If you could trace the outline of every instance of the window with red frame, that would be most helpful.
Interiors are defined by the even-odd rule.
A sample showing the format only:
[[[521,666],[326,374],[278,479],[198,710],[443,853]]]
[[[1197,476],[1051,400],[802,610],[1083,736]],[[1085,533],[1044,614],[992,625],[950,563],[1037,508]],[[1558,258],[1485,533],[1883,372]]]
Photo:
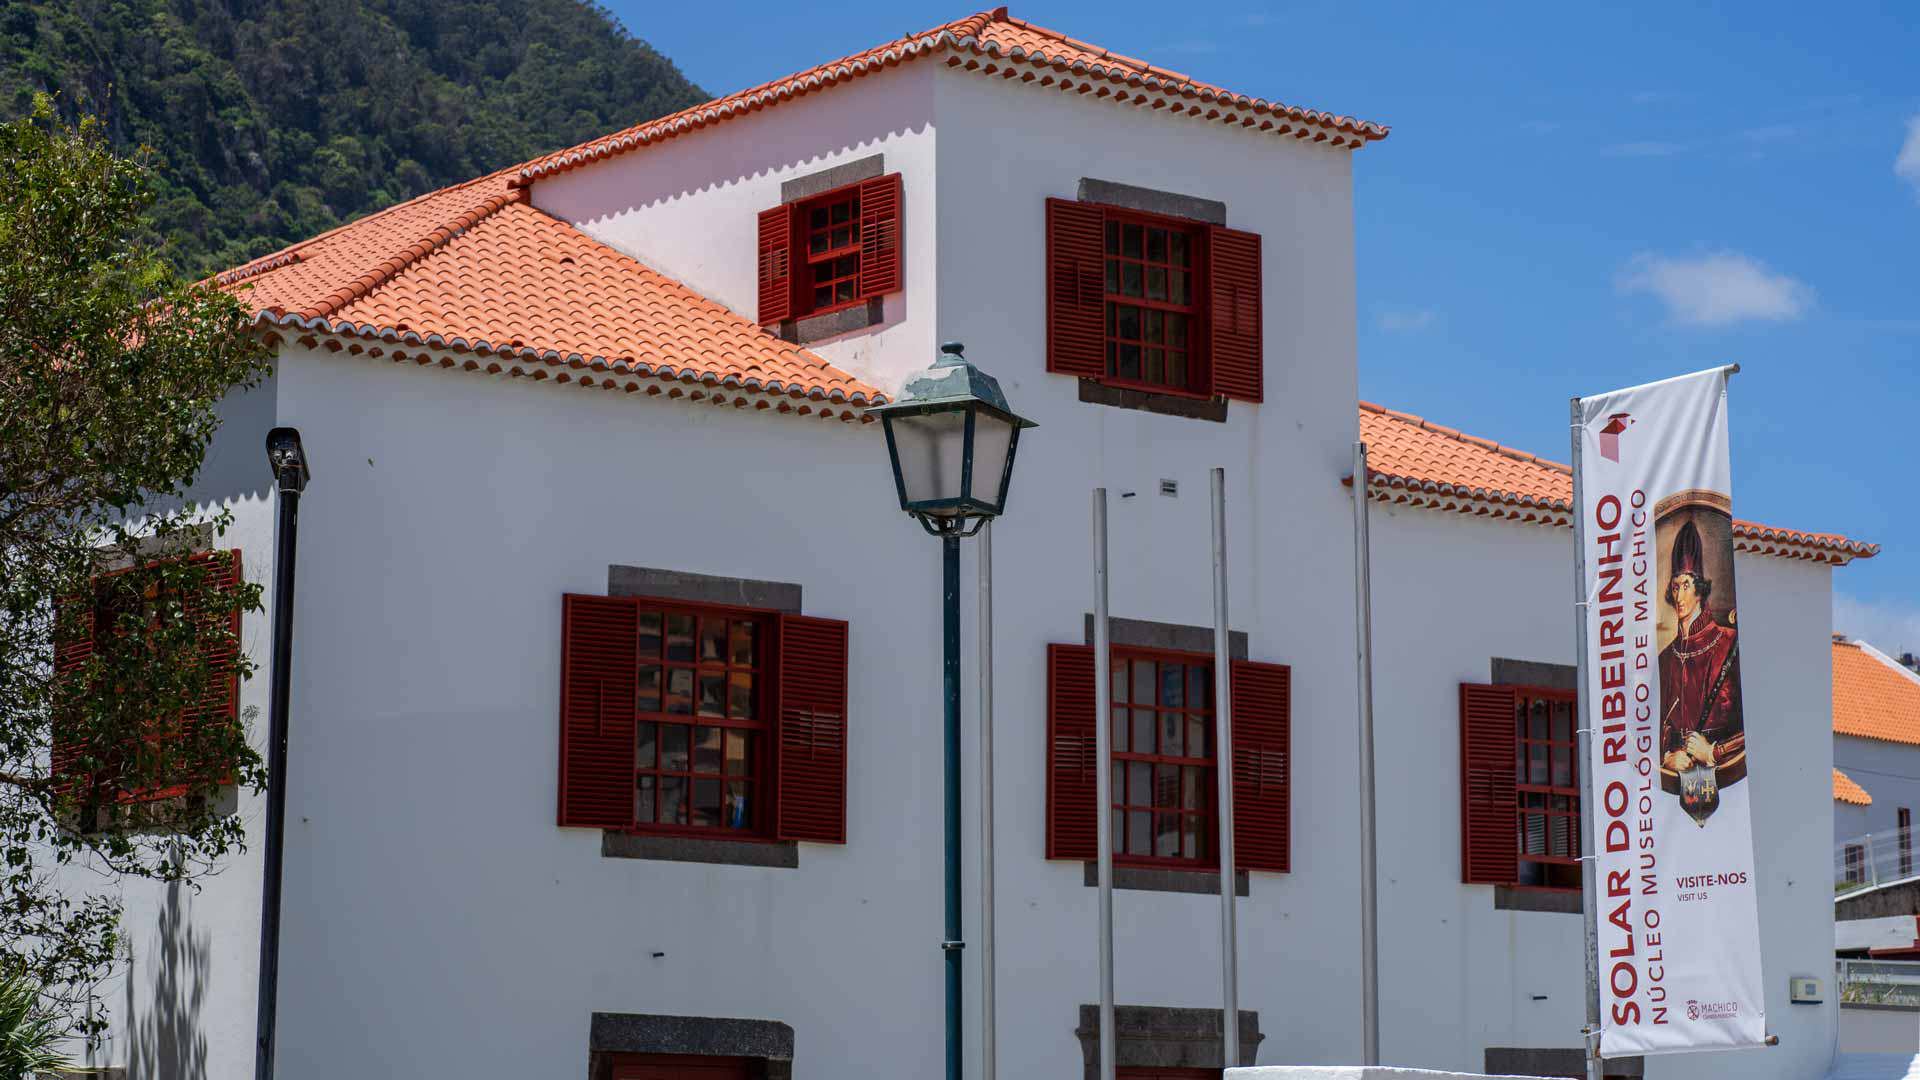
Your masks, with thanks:
[[[624,831],[844,843],[847,752],[847,623],[753,608],[685,602],[665,598],[569,596],[563,598],[559,800],[558,825]]]
[[[1105,220],[1105,259],[1106,375],[1111,382],[1179,393],[1201,393],[1206,381],[1191,360],[1199,317],[1197,290],[1195,286],[1195,253],[1202,242],[1198,227],[1178,224],[1167,220],[1110,212]]]
[[[1210,662],[1189,655],[1114,648],[1112,666],[1112,809],[1115,858],[1138,863],[1203,863],[1213,859],[1218,797],[1214,747],[1213,668]]]
[[[1577,696],[1573,691],[1502,685],[1462,684],[1460,688],[1461,730],[1461,793],[1463,882],[1573,890],[1581,886],[1580,766],[1577,755]]]
[[[1849,844],[1843,848],[1843,884],[1861,884],[1867,880],[1865,861],[1865,849],[1863,845]]]
[[[893,172],[762,211],[758,223],[758,285],[759,323],[769,326],[851,307],[900,290],[902,283],[901,175]]]

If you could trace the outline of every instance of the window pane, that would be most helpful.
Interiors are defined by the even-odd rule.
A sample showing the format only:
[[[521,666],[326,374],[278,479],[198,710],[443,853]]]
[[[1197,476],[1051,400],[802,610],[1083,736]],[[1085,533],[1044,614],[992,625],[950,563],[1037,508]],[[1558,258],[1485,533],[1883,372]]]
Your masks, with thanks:
[[[673,614],[667,616],[666,624],[667,634],[667,659],[676,661],[689,662],[694,659],[693,637],[695,621],[693,616],[687,615]]]
[[[1147,754],[1156,753],[1154,732],[1156,715],[1152,710],[1142,709],[1134,709],[1131,741],[1131,752],[1138,754]]]
[[[843,280],[836,287],[836,302],[844,303],[853,300],[854,283],[852,280]]]
[[[1110,800],[1117,805],[1122,805],[1126,803],[1126,797],[1124,764],[1120,762],[1113,762],[1110,767]]]
[[[1556,746],[1552,748],[1551,761],[1551,785],[1558,787],[1569,787],[1573,784],[1570,770],[1572,755],[1566,746]]]
[[[1147,348],[1145,352],[1145,364],[1144,377],[1147,381],[1162,385],[1165,380],[1165,361],[1164,350],[1157,348]]]
[[[1158,310],[1147,310],[1144,314],[1144,340],[1149,343],[1159,343],[1164,340],[1165,326],[1165,314]]]
[[[1555,701],[1551,703],[1552,713],[1551,738],[1561,742],[1571,743],[1575,740],[1572,715],[1573,703],[1564,701]]]
[[[1175,808],[1180,804],[1180,766],[1162,764],[1154,766],[1155,772],[1155,786],[1152,806],[1162,808]]]
[[[687,769],[689,729],[683,724],[663,724],[660,730],[660,766],[663,771],[674,772],[683,772]]]
[[[1160,228],[1153,228],[1148,230],[1148,239],[1147,258],[1152,261],[1159,262],[1167,261],[1167,252],[1168,230]]]
[[[1126,843],[1126,834],[1124,826],[1125,817],[1122,811],[1114,810],[1111,815],[1111,836],[1114,849],[1116,853],[1124,853],[1129,850]]]
[[[735,730],[725,732],[725,773],[730,776],[743,776],[749,773],[749,759],[750,733]]]
[[[1188,756],[1198,758],[1212,758],[1212,751],[1210,737],[1210,725],[1206,718],[1198,717],[1189,717],[1187,721],[1187,729],[1186,751]]]
[[[1185,719],[1183,715],[1175,713],[1161,714],[1160,753],[1173,756],[1180,756],[1184,754],[1184,739]]]
[[[656,659],[660,656],[662,617],[658,611],[639,613],[638,655],[642,659]]]
[[[727,656],[727,625],[724,619],[707,618],[700,621],[699,656],[702,663],[715,662],[724,663]]]
[[[1195,766],[1184,766],[1182,778],[1182,807],[1186,809],[1197,810],[1207,805],[1210,796],[1207,771]]]
[[[1111,701],[1115,704],[1125,704],[1130,700],[1127,693],[1128,689],[1127,668],[1124,663],[1110,663],[1110,685]]]
[[[1149,267],[1146,273],[1146,284],[1145,295],[1149,300],[1163,301],[1167,300],[1167,272],[1161,267]]]
[[[1105,291],[1110,294],[1119,292],[1119,264],[1108,260],[1105,264]]]
[[[721,783],[716,780],[694,780],[693,785],[693,798],[690,824],[698,826],[714,826],[720,823],[720,793]]]
[[[669,714],[686,715],[691,714],[694,676],[690,669],[669,669],[668,676],[666,710]]]
[[[1142,256],[1142,226],[1135,224],[1123,224],[1122,231],[1122,254],[1129,257],[1138,258]]]
[[[1129,663],[1132,674],[1132,693],[1134,702],[1145,705],[1152,705],[1157,700],[1156,677],[1156,664],[1150,660],[1134,660]]]
[[[814,307],[828,307],[832,302],[832,288],[829,286],[815,287],[814,294]]]
[[[636,767],[640,769],[652,769],[655,765],[657,726],[654,722],[640,722],[637,727]]]
[[[753,689],[754,675],[743,672],[733,672],[729,678],[729,699],[728,714],[735,719],[753,719],[755,714],[755,705]]]
[[[1188,676],[1188,694],[1187,698],[1190,707],[1208,709],[1212,708],[1212,680],[1211,667],[1204,665],[1195,665],[1187,668]]]
[[[1169,283],[1168,298],[1170,302],[1183,305],[1189,303],[1190,287],[1190,271],[1171,271],[1168,276]]]
[[[657,779],[653,776],[639,776],[635,817],[637,822],[650,823],[654,821],[655,813]]]
[[[1123,344],[1118,347],[1117,371],[1120,377],[1130,379],[1137,379],[1140,375],[1140,346],[1131,344]]]
[[[721,771],[722,742],[721,728],[703,725],[697,728],[697,735],[693,748],[693,771],[697,773],[716,774]]]
[[[1177,347],[1186,347],[1188,338],[1188,317],[1183,314],[1169,312],[1166,316],[1166,338],[1169,345]]]
[[[1184,233],[1176,231],[1171,234],[1169,241],[1171,260],[1176,266],[1189,266],[1188,239]]]
[[[1199,859],[1205,857],[1202,838],[1199,834],[1199,824],[1201,820],[1200,815],[1183,815],[1183,854],[1188,858]]]
[[[809,244],[809,254],[820,254],[828,250],[828,238],[825,232],[811,234]]]
[[[744,829],[751,826],[751,816],[748,795],[749,784],[744,781],[731,781],[726,784],[725,802],[723,808],[725,828]]]
[[[1189,385],[1186,361],[1186,355],[1185,351],[1169,350],[1167,354],[1167,383],[1171,386],[1185,388]]]
[[[1181,853],[1181,824],[1183,815],[1175,814],[1156,814],[1157,821],[1155,855],[1166,857],[1179,857]]]
[[[638,675],[638,688],[636,706],[640,711],[657,712],[660,708],[660,699],[662,671],[660,667],[651,665],[640,667]]]
[[[1140,297],[1143,291],[1141,266],[1135,264],[1128,263],[1121,266],[1121,294],[1130,297]]]
[[[1129,783],[1127,805],[1147,806],[1152,804],[1152,764],[1143,762],[1129,762],[1127,766]]]
[[[685,800],[687,780],[682,777],[661,777],[659,797],[658,822],[665,824],[684,824],[686,820]]]
[[[828,211],[826,207],[816,207],[810,211],[810,228],[816,229],[825,227],[829,224]]]
[[[1111,709],[1112,717],[1112,729],[1110,733],[1110,738],[1112,742],[1111,751],[1117,753],[1127,752],[1128,748],[1127,734],[1129,713],[1125,708],[1116,708]]]
[[[1117,306],[1115,336],[1130,341],[1138,340],[1141,335],[1141,312],[1139,308],[1127,305]]]
[[[832,209],[832,219],[836,222],[844,222],[851,218],[853,207],[852,201],[836,203]]]
[[[703,672],[698,675],[699,694],[698,711],[702,716],[725,716],[726,676],[724,672]]]
[[[1528,755],[1530,776],[1529,783],[1544,785],[1549,782],[1546,755],[1547,748],[1544,744],[1538,743],[1528,744]]]
[[[1546,703],[1542,700],[1535,699],[1530,703],[1529,716],[1529,738],[1544,740],[1548,737],[1548,720]]]
[[[1555,856],[1570,857],[1574,854],[1570,840],[1572,817],[1556,816],[1550,819],[1548,853]]]
[[[1106,253],[1111,254],[1118,254],[1120,246],[1119,232],[1120,228],[1119,223],[1115,221],[1108,221],[1105,227]]]
[[[1149,811],[1128,811],[1128,840],[1127,849],[1130,853],[1141,854],[1152,854],[1151,834],[1153,814]]]
[[[736,665],[752,666],[755,662],[755,651],[756,631],[755,624],[749,620],[736,620],[731,623],[731,662]]]

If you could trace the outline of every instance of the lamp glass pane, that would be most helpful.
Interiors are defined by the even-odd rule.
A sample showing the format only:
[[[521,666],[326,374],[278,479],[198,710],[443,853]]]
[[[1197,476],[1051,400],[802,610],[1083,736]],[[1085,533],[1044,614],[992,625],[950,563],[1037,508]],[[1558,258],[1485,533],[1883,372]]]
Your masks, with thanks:
[[[933,500],[954,499],[961,497],[961,468],[964,452],[964,410],[891,418],[891,423],[897,457],[896,463],[907,501],[915,505]]]
[[[1001,488],[1015,428],[1011,423],[984,412],[976,413],[973,453],[972,496],[991,505],[996,512],[1001,508],[1004,493]]]

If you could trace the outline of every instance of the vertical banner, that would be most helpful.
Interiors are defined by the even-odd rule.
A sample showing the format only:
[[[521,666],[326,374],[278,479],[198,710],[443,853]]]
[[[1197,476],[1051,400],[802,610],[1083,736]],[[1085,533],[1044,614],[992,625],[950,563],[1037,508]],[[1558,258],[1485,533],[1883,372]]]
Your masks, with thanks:
[[[1582,399],[1577,405],[1576,529],[1585,600],[1585,653],[1579,660],[1590,728],[1586,814],[1592,819],[1593,909],[1604,1058],[1764,1045],[1765,1021],[1740,671],[1740,631],[1733,548],[1726,384],[1731,369],[1719,369]]]

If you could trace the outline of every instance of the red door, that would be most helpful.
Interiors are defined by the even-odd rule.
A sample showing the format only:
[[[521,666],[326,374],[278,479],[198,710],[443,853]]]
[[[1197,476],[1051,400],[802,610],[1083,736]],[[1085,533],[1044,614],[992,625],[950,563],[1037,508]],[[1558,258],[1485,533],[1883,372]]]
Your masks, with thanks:
[[[749,1080],[746,1059],[701,1056],[623,1055],[613,1061],[611,1080]]]

